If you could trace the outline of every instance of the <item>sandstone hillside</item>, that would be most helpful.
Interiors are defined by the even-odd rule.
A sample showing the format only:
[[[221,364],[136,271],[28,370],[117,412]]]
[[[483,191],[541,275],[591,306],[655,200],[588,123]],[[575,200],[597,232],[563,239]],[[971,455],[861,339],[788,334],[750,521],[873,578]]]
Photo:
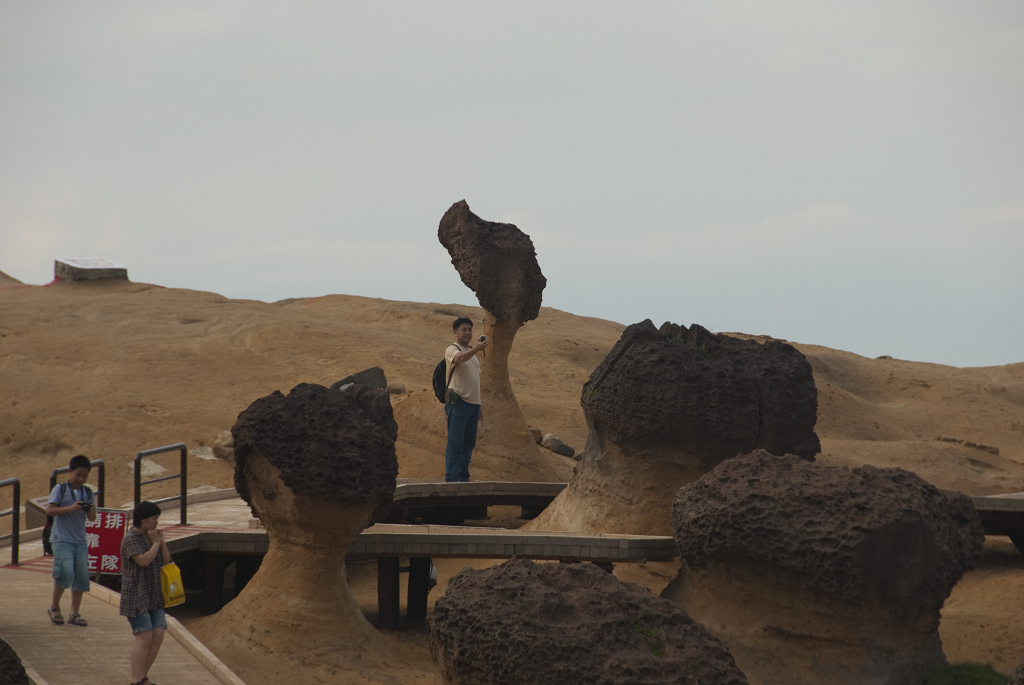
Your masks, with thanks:
[[[228,487],[233,483],[230,465],[212,457],[210,447],[218,434],[234,425],[238,413],[259,397],[306,381],[328,385],[345,375],[375,365],[383,367],[390,381],[409,390],[392,398],[399,427],[398,452],[401,477],[440,477],[443,470],[444,416],[429,387],[429,376],[450,336],[450,321],[459,314],[481,321],[480,308],[455,304],[399,302],[341,295],[267,303],[131,282],[65,283],[28,287],[0,273],[0,478],[21,477],[24,497],[44,496],[50,471],[78,452],[107,461],[108,504],[117,506],[132,499],[130,464],[136,451],[182,441],[189,447],[190,486]],[[810,360],[819,394],[817,431],[823,446],[822,460],[852,466],[866,463],[907,468],[941,487],[959,489],[970,494],[1024,491],[1024,363],[984,368],[960,368],[891,359],[873,359],[813,345],[794,343]],[[542,307],[540,317],[521,328],[510,359],[511,381],[528,423],[581,449],[587,432],[579,400],[582,385],[620,336],[623,325]],[[953,661],[988,661],[1008,672],[1020,658],[1024,621],[1018,607],[1004,598],[1018,596],[1024,586],[1024,562],[1006,538],[989,538],[989,553],[981,568],[965,576],[945,605],[941,630],[946,655]],[[489,445],[485,421],[471,471],[474,478],[566,480],[576,462],[547,452],[541,469],[527,470]],[[643,582],[657,592],[675,576],[677,564],[616,567],[619,578]],[[439,597],[448,579],[465,565],[459,559],[441,562]],[[178,485],[172,481],[147,487],[145,498],[173,495]],[[373,607],[375,574],[353,584]],[[402,639],[420,652],[426,649],[413,634]],[[156,461],[173,469],[175,457],[167,454]]]
[[[382,365],[391,383],[403,384],[409,392],[392,397],[400,430],[398,449],[402,477],[439,477],[443,470],[444,416],[429,387],[429,375],[450,335],[450,320],[465,313],[479,322],[482,310],[467,305],[401,302],[341,295],[269,303],[228,299],[216,294],[127,282],[69,283],[25,288],[7,279],[0,295],[0,476],[20,476],[27,496],[44,495],[49,471],[78,452],[106,460],[111,504],[131,499],[130,461],[138,450],[184,441],[190,451],[190,484],[223,487],[231,483],[231,470],[223,461],[202,459],[218,434],[232,426],[238,413],[258,397],[305,382],[327,384],[369,366]],[[941,486],[978,494],[1024,490],[1024,363],[984,368],[960,368],[891,359],[870,359],[820,346],[796,344],[810,359],[819,391],[818,433],[823,445],[822,460],[850,465],[902,466]],[[587,428],[579,403],[580,388],[623,330],[620,324],[543,308],[540,317],[520,330],[510,361],[512,384],[529,423],[581,449]],[[573,460],[551,454],[542,473],[524,473],[516,464],[490,453],[485,422],[474,462],[473,478],[565,479],[571,471]],[[152,485],[146,496],[170,495],[176,484]],[[173,455],[156,459],[173,468]]]

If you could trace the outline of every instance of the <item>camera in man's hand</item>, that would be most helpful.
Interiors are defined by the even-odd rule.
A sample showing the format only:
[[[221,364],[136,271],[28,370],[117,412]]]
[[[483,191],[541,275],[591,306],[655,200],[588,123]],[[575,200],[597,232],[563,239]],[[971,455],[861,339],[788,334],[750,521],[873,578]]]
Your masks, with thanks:
[[[93,503],[91,502],[83,501],[79,501],[78,503],[83,511],[87,511],[93,507]]]

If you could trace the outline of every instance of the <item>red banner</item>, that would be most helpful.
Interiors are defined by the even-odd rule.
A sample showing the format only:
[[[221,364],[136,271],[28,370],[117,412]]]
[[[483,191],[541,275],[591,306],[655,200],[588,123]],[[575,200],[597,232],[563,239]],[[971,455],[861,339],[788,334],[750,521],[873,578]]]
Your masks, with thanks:
[[[125,532],[127,521],[127,512],[120,509],[97,509],[96,521],[86,520],[86,537],[88,548],[90,573],[121,574],[121,543]]]

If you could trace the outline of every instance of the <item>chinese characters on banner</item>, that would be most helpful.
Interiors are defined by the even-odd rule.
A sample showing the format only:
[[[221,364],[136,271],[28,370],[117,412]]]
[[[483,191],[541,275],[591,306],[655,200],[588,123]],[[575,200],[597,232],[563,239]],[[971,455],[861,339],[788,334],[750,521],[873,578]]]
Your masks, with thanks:
[[[86,537],[88,548],[89,573],[121,574],[121,564],[120,549],[127,521],[127,514],[124,510],[112,509],[97,509],[97,516],[95,521],[86,520]]]

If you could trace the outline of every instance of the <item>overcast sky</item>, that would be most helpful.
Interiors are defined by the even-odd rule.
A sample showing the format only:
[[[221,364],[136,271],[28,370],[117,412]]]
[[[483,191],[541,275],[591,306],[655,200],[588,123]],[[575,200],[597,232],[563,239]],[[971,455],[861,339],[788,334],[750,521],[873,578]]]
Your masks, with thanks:
[[[31,284],[50,282],[54,257],[105,257],[126,265],[133,280],[263,300],[341,293],[415,301],[476,304],[435,236],[442,213],[461,198],[484,219],[514,223],[533,238],[547,283],[544,305],[628,324],[648,318],[825,345],[860,353],[972,367],[1024,361],[1024,4],[1020,2],[501,2],[0,2],[0,270]]]

